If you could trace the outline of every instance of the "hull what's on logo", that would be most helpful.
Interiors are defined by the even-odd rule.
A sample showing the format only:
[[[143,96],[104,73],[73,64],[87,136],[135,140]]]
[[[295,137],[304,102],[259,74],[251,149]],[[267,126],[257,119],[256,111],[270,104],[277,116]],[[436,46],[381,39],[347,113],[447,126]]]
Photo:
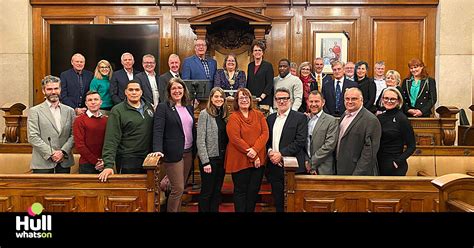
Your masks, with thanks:
[[[28,209],[28,216],[16,216],[16,238],[52,238],[52,220],[51,215],[40,215],[44,209],[41,203],[34,203]]]

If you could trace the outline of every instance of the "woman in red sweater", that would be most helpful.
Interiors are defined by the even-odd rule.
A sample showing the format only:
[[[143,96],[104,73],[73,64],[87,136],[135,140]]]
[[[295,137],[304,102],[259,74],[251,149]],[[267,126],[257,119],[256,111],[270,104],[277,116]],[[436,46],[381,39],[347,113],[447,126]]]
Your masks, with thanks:
[[[253,106],[252,97],[250,91],[246,88],[241,88],[237,90],[236,99],[233,104],[234,111],[229,118],[228,123],[226,128],[229,140],[226,151],[225,165],[227,173],[231,173],[234,186],[234,202],[235,212],[254,212],[257,198],[264,172],[264,168],[266,157],[266,143],[269,137],[269,132],[265,117],[262,113]]]

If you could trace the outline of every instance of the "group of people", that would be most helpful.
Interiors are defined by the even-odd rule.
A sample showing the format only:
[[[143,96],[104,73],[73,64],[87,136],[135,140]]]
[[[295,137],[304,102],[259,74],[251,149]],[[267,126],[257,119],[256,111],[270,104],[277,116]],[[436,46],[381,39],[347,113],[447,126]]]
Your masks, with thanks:
[[[406,160],[415,151],[415,137],[407,116],[429,116],[436,99],[436,85],[426,72],[423,62],[416,59],[409,62],[411,76],[399,86],[401,80],[398,72],[390,70],[384,75],[384,62],[376,62],[375,79],[367,78],[368,63],[362,61],[355,64],[336,61],[332,64],[333,76],[322,74],[323,60],[317,57],[312,64],[304,61],[299,67],[296,76],[290,73],[292,63],[287,59],[280,59],[278,66],[278,76],[274,77],[272,64],[262,59],[266,45],[258,40],[251,45],[254,60],[248,65],[247,76],[238,68],[237,57],[233,55],[226,56],[222,69],[217,70],[217,62],[206,55],[207,45],[205,41],[197,39],[194,46],[195,54],[185,59],[181,70],[180,58],[175,53],[169,56],[168,63],[170,70],[159,76],[155,71],[156,61],[152,54],[143,55],[143,73],[133,69],[134,59],[132,54],[124,53],[120,59],[124,68],[113,72],[110,63],[104,59],[98,62],[94,73],[84,70],[85,58],[80,54],[74,54],[71,60],[72,68],[62,73],[60,77],[46,76],[42,81],[42,90],[45,96],[45,102],[31,108],[28,118],[28,138],[33,147],[32,173],[70,173],[70,168],[74,163],[71,151],[74,145],[80,154],[79,173],[95,173],[103,183],[114,173],[144,173],[142,163],[147,156],[160,156],[171,188],[167,203],[167,212],[176,212],[180,209],[182,195],[196,155],[198,156],[202,183],[198,210],[217,212],[225,173],[231,173],[234,186],[234,205],[237,212],[254,212],[261,183],[265,174],[270,182],[277,212],[284,210],[284,181],[283,156],[297,157],[299,167],[297,172],[318,175],[405,175],[408,168]],[[206,108],[201,110],[196,125],[194,117],[194,108],[184,79],[208,80],[211,88]],[[256,107],[254,100],[259,105],[269,105],[274,111],[267,117]],[[226,106],[232,100],[232,114]]]

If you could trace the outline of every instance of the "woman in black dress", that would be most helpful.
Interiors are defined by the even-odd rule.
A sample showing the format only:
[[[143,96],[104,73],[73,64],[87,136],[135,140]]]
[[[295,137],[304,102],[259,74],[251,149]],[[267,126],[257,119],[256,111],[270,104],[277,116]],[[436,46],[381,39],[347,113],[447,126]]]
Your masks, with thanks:
[[[382,102],[386,110],[383,114],[377,116],[381,124],[382,130],[382,134],[380,142],[380,147],[377,156],[381,176],[405,176],[408,169],[407,158],[412,155],[415,150],[416,146],[415,138],[413,129],[406,115],[400,110],[403,105],[403,99],[399,90],[394,87],[389,87],[384,90],[382,97]],[[404,149],[405,144],[406,146],[405,152]]]

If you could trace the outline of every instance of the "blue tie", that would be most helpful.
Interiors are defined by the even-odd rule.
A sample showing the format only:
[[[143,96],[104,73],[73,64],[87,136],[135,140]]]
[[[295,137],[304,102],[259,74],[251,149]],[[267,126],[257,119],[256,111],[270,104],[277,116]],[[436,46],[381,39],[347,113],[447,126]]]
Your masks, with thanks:
[[[340,81],[337,81],[336,90],[336,94],[335,92],[336,96],[335,95],[336,102],[336,113],[339,113],[340,111],[340,104],[341,92]]]

